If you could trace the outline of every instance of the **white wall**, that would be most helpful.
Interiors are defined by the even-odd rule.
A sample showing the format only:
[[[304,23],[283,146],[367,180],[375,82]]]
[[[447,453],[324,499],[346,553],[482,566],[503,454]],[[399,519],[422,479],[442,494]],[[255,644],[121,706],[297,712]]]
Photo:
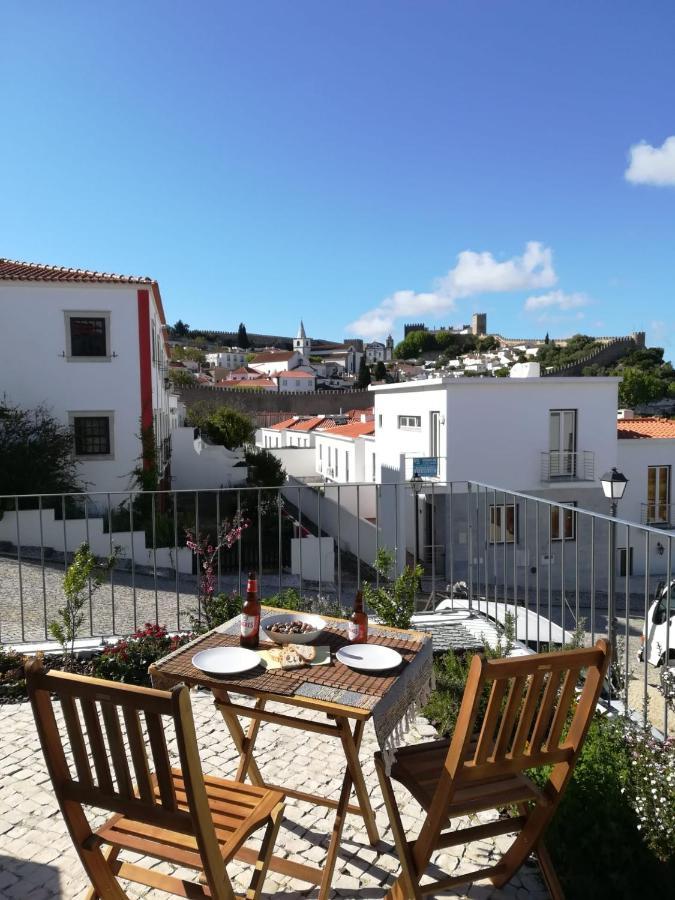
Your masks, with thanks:
[[[68,426],[70,413],[114,413],[112,432],[113,459],[88,459],[78,461],[78,473],[86,488],[104,492],[124,491],[132,485],[132,472],[141,457],[140,353],[138,330],[138,289],[147,290],[150,297],[150,345],[153,413],[158,446],[170,433],[169,392],[164,382],[168,366],[159,311],[155,303],[151,285],[8,282],[0,284],[0,308],[4,309],[0,334],[0,359],[2,363],[2,391],[8,401],[27,408],[45,405],[57,419]],[[110,347],[111,357],[107,359],[67,359],[67,311],[109,314]]]
[[[579,494],[600,489],[599,476],[617,461],[616,413],[618,378],[578,378],[468,379],[460,378],[374,387],[376,440],[378,470],[399,468],[400,453],[423,456],[430,455],[430,411],[439,410],[445,418],[440,437],[440,457],[447,457],[447,470],[441,458],[440,480],[472,480],[527,492],[551,495],[571,487]],[[594,482],[545,482],[541,480],[542,453],[549,449],[549,414],[551,409],[577,409],[577,451],[593,451],[596,477]],[[398,415],[420,415],[420,429],[398,428]],[[410,478],[411,471],[403,474],[403,478]]]
[[[243,453],[229,450],[223,446],[207,444],[200,437],[194,438],[194,428],[182,427],[175,430],[172,434],[172,460],[171,464],[172,488],[178,490],[200,490],[215,489],[243,484],[247,477],[247,466],[236,466],[243,458]]]
[[[319,538],[311,535],[306,537],[291,539],[291,574],[300,575],[303,579],[332,584],[335,580],[335,560],[334,541],[332,537],[325,537]]]
[[[270,452],[281,461],[288,476],[306,477],[311,476],[315,474],[315,457],[313,448],[283,447],[276,449],[271,449]]]
[[[643,506],[647,501],[647,484],[648,466],[671,466],[670,502],[673,502],[674,487],[673,480],[675,473],[675,439],[662,439],[644,438],[642,439],[619,439],[617,467],[629,480],[623,497],[618,506],[618,517],[641,523],[643,514]],[[675,512],[675,507],[671,507],[671,513]]]

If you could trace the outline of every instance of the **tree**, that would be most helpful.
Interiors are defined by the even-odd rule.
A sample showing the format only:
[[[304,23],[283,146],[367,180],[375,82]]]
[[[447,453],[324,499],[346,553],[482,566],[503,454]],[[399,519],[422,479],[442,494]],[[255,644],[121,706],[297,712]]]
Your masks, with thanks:
[[[250,347],[250,343],[244,323],[240,323],[238,330],[237,345],[242,349],[246,349]]]
[[[245,460],[248,467],[248,484],[257,487],[278,487],[285,483],[286,474],[281,461],[272,453],[268,450],[263,448],[254,448],[245,452]]]
[[[181,369],[173,368],[174,369],[169,369],[168,376],[171,382],[174,387],[187,387],[192,386],[196,383],[192,373],[185,369]]]
[[[626,368],[621,372],[623,379],[619,387],[619,403],[621,407],[631,408],[651,402],[661,396],[662,390],[661,382],[657,375],[635,368]]]
[[[382,381],[386,379],[386,368],[383,361],[380,360],[376,363],[374,375],[376,381]]]
[[[357,387],[361,389],[367,388],[371,381],[371,374],[366,362],[365,356],[362,355],[360,363],[357,383]]]
[[[249,417],[237,410],[222,406],[211,413],[205,424],[205,430],[208,437],[213,443],[222,445],[231,450],[253,442],[255,430]]]
[[[173,333],[178,337],[185,337],[189,334],[190,330],[188,324],[179,319],[174,325],[172,329]]]
[[[26,494],[69,493],[81,491],[83,487],[76,475],[76,462],[73,456],[73,437],[69,428],[58,421],[42,406],[29,410],[0,401],[0,494]]]

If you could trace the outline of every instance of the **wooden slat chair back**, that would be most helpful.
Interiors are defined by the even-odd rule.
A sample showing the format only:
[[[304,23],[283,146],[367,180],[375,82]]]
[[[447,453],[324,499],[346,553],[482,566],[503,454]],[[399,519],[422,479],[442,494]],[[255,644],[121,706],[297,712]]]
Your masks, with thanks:
[[[427,815],[418,838],[411,846],[395,828],[400,821],[392,788],[381,757],[376,754],[376,765],[403,864],[403,872],[390,897],[417,897],[488,876],[497,887],[507,883],[535,848],[545,878],[553,895],[563,895],[541,839],[571,776],[599,697],[610,659],[609,643],[602,639],[592,648],[493,660],[476,655],[472,661],[452,740],[400,749],[390,776],[404,784],[425,807]],[[496,866],[419,887],[419,882],[435,850],[498,834],[517,833],[516,839]],[[517,806],[520,815],[444,834],[451,818],[481,810]],[[524,773],[543,766],[552,766],[547,783],[541,790]],[[577,689],[582,672],[585,676],[580,694]]]
[[[254,873],[254,888],[246,897],[258,897],[280,821],[283,794],[203,776],[188,688],[179,685],[170,692],[122,684],[63,672],[45,671],[41,661],[35,658],[26,664],[27,687],[46,764],[69,832],[92,885],[91,898],[126,898],[117,876],[190,897],[235,898],[223,858],[224,829],[235,851],[254,828],[269,821],[263,845],[268,859]],[[200,870],[207,887],[116,861],[119,849],[136,849],[152,856],[152,846],[158,849],[157,859],[175,859]],[[237,810],[221,802],[218,832],[214,818],[208,784],[222,797],[234,787],[241,792],[245,806],[237,819]],[[104,827],[92,833],[84,806],[105,810],[115,814]],[[173,722],[181,769],[172,768],[164,729]],[[66,735],[57,722],[54,705],[61,706]],[[129,829],[129,847],[120,835],[125,827]],[[233,816],[236,828],[221,817],[226,812]],[[162,845],[170,833],[173,852]],[[106,854],[99,848],[109,842],[112,849]],[[145,839],[138,838],[139,822]],[[186,847],[185,859],[181,859],[181,846]],[[66,734],[72,760],[67,757]],[[117,837],[110,841],[105,840],[110,833]]]

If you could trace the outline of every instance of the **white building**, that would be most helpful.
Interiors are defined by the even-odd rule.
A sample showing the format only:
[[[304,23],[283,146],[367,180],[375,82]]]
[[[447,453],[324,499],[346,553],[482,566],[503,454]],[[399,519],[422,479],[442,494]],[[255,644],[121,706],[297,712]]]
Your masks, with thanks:
[[[299,392],[304,393],[314,392],[316,389],[316,375],[312,373],[299,369],[289,371],[284,371],[270,376],[277,384],[279,391]]]
[[[211,368],[222,368],[232,370],[245,365],[246,361],[247,352],[238,348],[224,348],[215,352],[206,353],[206,361]]]
[[[625,493],[618,507],[618,514],[620,518],[669,530],[675,528],[675,519],[672,492],[672,473],[675,466],[675,420],[656,417],[652,418],[631,418],[623,418],[617,422],[618,436],[618,468],[629,480]]]
[[[164,334],[165,318],[158,283],[152,279],[64,268],[0,259],[0,282],[2,389],[7,401],[25,408],[46,405],[55,417],[73,430],[73,452],[78,464],[78,475],[89,491],[121,492],[133,485],[132,472],[142,458],[141,431],[153,426],[160,470],[167,461],[171,419],[168,380],[168,355]]]
[[[261,374],[270,375],[283,371],[289,371],[296,368],[303,360],[302,356],[296,351],[271,350],[256,354],[250,362],[249,367]]]
[[[308,358],[311,352],[312,346],[311,339],[307,338],[303,322],[301,320],[298,332],[293,342],[293,350],[304,358]]]
[[[364,438],[372,439],[375,428],[374,421],[357,421],[342,425],[337,425],[327,428],[318,428],[315,433],[316,471],[327,480],[343,483],[361,483],[372,478],[366,474],[366,454]],[[369,457],[373,457],[371,448]],[[372,461],[370,468],[372,473]]]
[[[273,425],[259,429],[259,437],[257,441],[257,446],[265,448],[283,448],[288,447],[309,448],[315,446],[315,429],[326,421],[325,415],[309,416],[300,416],[296,415]]]
[[[374,341],[367,344],[364,347],[366,362],[369,366],[380,361],[384,362],[386,358],[386,349],[384,344],[378,341]]]

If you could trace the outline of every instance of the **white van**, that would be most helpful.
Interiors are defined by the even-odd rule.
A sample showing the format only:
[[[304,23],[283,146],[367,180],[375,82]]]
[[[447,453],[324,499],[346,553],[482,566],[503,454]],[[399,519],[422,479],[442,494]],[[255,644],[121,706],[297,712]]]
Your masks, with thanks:
[[[650,606],[647,617],[647,634],[643,632],[642,645],[639,655],[640,662],[644,660],[646,647],[646,657],[649,663],[655,666],[660,666],[669,660],[671,666],[675,664],[675,578],[670,585],[670,605],[668,601],[668,584],[664,586],[658,593],[654,603]],[[670,614],[668,624],[668,605]]]

